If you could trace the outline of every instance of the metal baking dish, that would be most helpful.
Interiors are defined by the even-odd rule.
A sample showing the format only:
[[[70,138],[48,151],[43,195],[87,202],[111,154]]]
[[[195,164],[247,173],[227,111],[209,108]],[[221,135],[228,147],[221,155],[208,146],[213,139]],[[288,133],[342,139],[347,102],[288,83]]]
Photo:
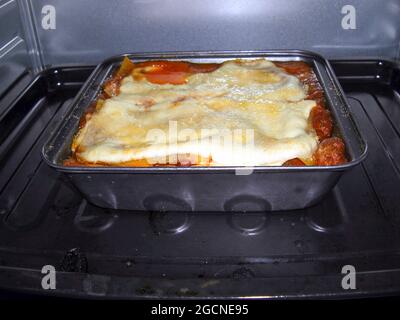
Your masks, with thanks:
[[[47,164],[68,176],[74,184],[91,203],[101,207],[117,209],[156,211],[217,211],[248,212],[286,210],[305,208],[318,202],[332,189],[342,174],[361,162],[367,155],[367,146],[360,134],[349,111],[343,92],[327,60],[315,53],[295,50],[289,51],[237,52],[196,52],[127,54],[114,57],[102,62],[93,72],[72,103],[69,110],[43,148],[42,155]],[[70,153],[70,147],[73,136],[77,130],[80,118],[83,113],[100,92],[102,84],[118,67],[125,55],[135,61],[164,59],[173,60],[184,60],[196,62],[220,62],[233,58],[250,59],[263,57],[275,61],[305,61],[312,66],[324,90],[326,101],[334,119],[335,127],[335,134],[341,136],[345,143],[349,162],[339,166],[279,167],[256,167],[251,170],[235,167],[180,167],[176,168],[166,167],[143,168],[127,167],[65,167],[62,162]]]

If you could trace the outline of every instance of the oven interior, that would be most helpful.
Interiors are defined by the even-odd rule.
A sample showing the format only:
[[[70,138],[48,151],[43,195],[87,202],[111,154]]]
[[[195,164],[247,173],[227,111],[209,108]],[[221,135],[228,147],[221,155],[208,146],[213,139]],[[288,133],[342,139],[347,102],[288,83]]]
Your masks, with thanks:
[[[0,288],[17,291],[43,293],[41,282],[43,265],[54,265],[57,271],[57,289],[47,294],[76,297],[138,298],[325,297],[353,297],[397,294],[400,290],[400,76],[399,58],[400,28],[398,18],[400,7],[398,1],[352,1],[351,5],[341,1],[314,0],[278,1],[241,0],[221,2],[193,0],[95,2],[10,0],[0,2]],[[128,52],[233,50],[258,50],[262,49],[303,49],[317,52],[328,58],[345,92],[353,115],[368,145],[369,153],[364,162],[345,174],[330,194],[319,204],[303,210],[275,212],[135,212],[97,208],[85,200],[66,177],[47,166],[41,158],[41,148],[98,62],[113,55]],[[345,291],[341,285],[345,265],[353,265],[357,272],[357,289]]]

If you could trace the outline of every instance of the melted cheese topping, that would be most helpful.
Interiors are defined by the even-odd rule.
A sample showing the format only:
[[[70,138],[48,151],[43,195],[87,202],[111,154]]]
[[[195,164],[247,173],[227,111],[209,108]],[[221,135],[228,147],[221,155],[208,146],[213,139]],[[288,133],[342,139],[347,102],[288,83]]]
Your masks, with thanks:
[[[186,162],[189,155],[191,164],[223,166],[239,166],[280,165],[290,158],[309,159],[317,147],[317,140],[314,130],[310,129],[308,119],[311,109],[317,104],[312,100],[305,100],[306,90],[297,78],[286,73],[271,62],[263,59],[248,61],[240,60],[224,62],[219,69],[209,73],[199,73],[189,76],[186,83],[181,85],[155,84],[144,79],[136,80],[131,76],[124,77],[120,90],[120,94],[105,101],[101,108],[94,113],[75,137],[72,148],[78,159],[93,163],[102,163],[115,164],[144,159],[151,164]]]

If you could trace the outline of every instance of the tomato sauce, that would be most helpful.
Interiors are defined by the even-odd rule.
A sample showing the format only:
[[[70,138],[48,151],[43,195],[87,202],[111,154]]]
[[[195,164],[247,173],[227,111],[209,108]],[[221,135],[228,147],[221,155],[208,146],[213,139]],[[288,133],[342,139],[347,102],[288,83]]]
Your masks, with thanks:
[[[345,155],[345,149],[343,141],[341,138],[335,137],[331,138],[333,129],[333,121],[329,111],[325,106],[325,101],[323,89],[318,80],[310,65],[301,61],[293,61],[291,62],[274,62],[275,65],[285,70],[286,72],[295,76],[308,88],[308,94],[306,98],[307,99],[316,101],[317,105],[311,110],[309,119],[311,124],[317,135],[320,142],[313,156],[313,164],[318,166],[337,165],[347,162]],[[305,165],[303,161],[297,158],[286,161],[282,166],[301,166]]]
[[[171,84],[178,85],[186,83],[189,76],[198,73],[204,73],[211,72],[220,67],[220,64],[211,63],[205,64],[200,64],[182,61],[148,61],[135,64],[132,73],[135,79],[138,80],[144,77],[148,81],[155,84]]]

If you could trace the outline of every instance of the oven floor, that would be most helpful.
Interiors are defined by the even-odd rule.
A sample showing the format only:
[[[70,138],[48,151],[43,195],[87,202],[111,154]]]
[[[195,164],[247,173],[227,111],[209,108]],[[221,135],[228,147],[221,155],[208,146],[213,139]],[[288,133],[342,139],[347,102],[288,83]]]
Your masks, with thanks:
[[[286,212],[244,213],[178,213],[134,212],[104,209],[92,205],[86,201],[64,176],[55,172],[41,160],[41,149],[49,134],[91,71],[91,67],[62,67],[44,72],[13,100],[5,95],[0,102],[0,143],[0,287],[41,293],[41,270],[44,265],[53,265],[57,270],[57,288],[52,294],[75,296],[138,298],[182,297],[327,297],[393,294],[400,292],[400,100],[396,65],[372,61],[365,70],[357,60],[332,63],[345,90],[352,111],[368,145],[369,155],[363,163],[344,175],[330,194],[319,204],[308,209]],[[357,273],[357,289],[345,291],[341,285],[344,265],[353,265]],[[12,105],[7,110],[5,103]]]

